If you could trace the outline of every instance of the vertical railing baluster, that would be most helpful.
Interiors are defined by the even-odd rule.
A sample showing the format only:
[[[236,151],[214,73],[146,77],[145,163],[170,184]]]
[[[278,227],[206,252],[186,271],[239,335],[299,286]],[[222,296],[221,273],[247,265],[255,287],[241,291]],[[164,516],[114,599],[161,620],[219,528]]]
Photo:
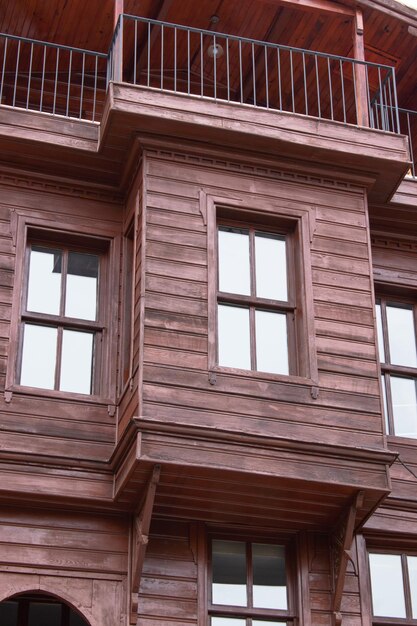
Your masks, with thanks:
[[[30,108],[29,107],[30,95],[31,77],[32,73],[33,53],[33,42],[31,43],[30,54],[29,70],[28,77],[27,92],[26,105],[26,109]]]
[[[56,102],[57,90],[58,82],[59,66],[60,50],[61,49],[57,48],[56,60],[55,75],[54,91],[53,106],[53,114],[55,114],[56,108]],[[72,51],[71,49],[70,55],[72,56]],[[68,110],[67,112],[67,117],[68,115]],[[70,79],[69,82],[70,84]]]
[[[15,106],[16,100],[17,81],[18,77],[18,72],[20,57],[20,50],[21,42],[19,39],[18,43],[17,58],[16,62],[15,79],[13,97],[13,106]]]
[[[389,76],[388,80],[388,84],[389,102],[390,123],[390,128],[392,132],[395,132],[394,115],[393,105],[392,98],[391,83],[391,79]]]
[[[392,68],[391,71],[392,81],[393,85],[394,99],[395,113],[397,129],[396,132],[400,134],[400,125],[399,116],[398,103],[397,96],[396,79],[395,68]]]
[[[267,54],[268,49],[266,45],[264,46],[265,66],[265,81],[266,101],[266,107],[269,108],[269,82],[268,61],[268,52]]]
[[[385,126],[385,130],[389,131],[390,130],[389,125],[389,119],[388,102],[386,84],[385,80],[384,83],[383,89],[384,95],[384,110]]]
[[[328,56],[327,58],[328,74],[329,88],[330,104],[331,116],[331,120],[334,121],[333,97],[333,92],[331,75],[330,60]]]
[[[137,83],[137,20],[135,20],[134,23],[134,82],[133,80],[135,86]]]
[[[354,63],[353,61],[351,64],[353,83],[354,101],[355,107],[356,122],[358,126],[359,124],[359,114],[357,98],[356,79],[356,75]]]
[[[151,86],[150,85],[150,59],[151,61],[150,52],[150,46],[151,26],[150,22],[148,22],[148,26],[147,47],[147,87]]]
[[[177,29],[178,28],[174,27],[174,92],[177,92]]]
[[[292,50],[290,50],[290,69],[291,83],[292,103],[292,111],[295,112],[295,105],[294,86],[293,66],[293,61]]]
[[[81,84],[80,99],[79,117],[81,120],[82,116],[82,108],[84,92],[84,86],[85,66],[85,53],[83,53],[82,70]]]
[[[381,76],[381,72],[380,67],[378,67],[378,71],[379,89],[380,104],[380,108],[381,126],[382,130],[385,130],[384,112],[383,107],[383,98],[382,91]]]
[[[43,64],[42,71],[41,85],[40,102],[40,111],[42,112],[43,103],[44,83],[45,79],[46,59],[46,52],[47,48],[44,44]]]
[[[187,92],[189,96],[190,94],[190,66],[191,62],[190,53],[190,32],[191,31],[187,30]]]
[[[99,57],[95,56],[95,67],[94,82],[93,101],[93,105],[92,120],[94,123],[95,119],[96,103],[97,92],[97,88],[98,68],[98,58]]]
[[[204,45],[203,34],[204,33],[200,32],[200,70],[201,74],[200,78],[201,86],[201,97],[205,96],[204,95]]]
[[[368,108],[369,116],[370,127],[373,129],[375,124],[373,110],[372,110],[370,94],[369,80],[368,67],[369,66],[365,65],[366,86],[367,100],[367,104]]]
[[[305,58],[305,54],[303,51],[302,55],[303,71],[304,86],[305,106],[305,114],[308,115],[308,105],[307,84],[306,71]]]
[[[164,24],[162,24],[161,27],[161,58],[160,79],[160,89],[163,90],[164,82]],[[149,44],[150,46],[150,41]]]
[[[218,98],[217,97],[217,51],[216,36],[214,33],[213,38],[213,68],[214,90],[214,99]]]
[[[240,100],[242,104],[243,102],[243,80],[242,61],[242,50],[241,41],[239,38],[239,63],[240,83]]]
[[[279,105],[279,110],[283,111],[282,110],[282,94],[281,73],[281,62],[280,49],[278,46],[277,51],[277,65],[278,81],[278,85]]]
[[[255,106],[257,105],[256,86],[256,74],[255,57],[254,44],[253,42],[251,46],[252,66],[252,70],[253,90],[253,101]]]
[[[69,60],[68,77],[67,96],[66,105],[66,115],[68,118],[69,112],[70,92],[71,84],[71,80],[72,60],[72,51],[71,49],[70,54]]]
[[[408,111],[407,114],[407,121],[408,137],[409,141],[410,159],[412,163],[411,167],[412,171],[412,175],[414,179],[415,177],[415,163],[413,149],[412,138],[410,120],[410,115]]]
[[[343,68],[343,64],[341,59],[339,59],[339,63],[341,79],[342,99],[344,124],[345,122],[346,124],[346,109],[345,94],[344,85]]]
[[[226,59],[227,89],[227,99],[230,103],[230,69],[229,48],[229,39],[230,38],[226,37]]]
[[[2,99],[4,82],[5,78],[5,71],[7,55],[8,41],[7,36],[5,39],[4,49],[4,53],[2,69],[2,78],[0,88],[0,105],[2,101]]]
[[[319,78],[318,63],[318,59],[317,55],[314,56],[315,60],[316,81],[317,96],[318,112],[318,117],[321,118],[321,100],[320,87]]]

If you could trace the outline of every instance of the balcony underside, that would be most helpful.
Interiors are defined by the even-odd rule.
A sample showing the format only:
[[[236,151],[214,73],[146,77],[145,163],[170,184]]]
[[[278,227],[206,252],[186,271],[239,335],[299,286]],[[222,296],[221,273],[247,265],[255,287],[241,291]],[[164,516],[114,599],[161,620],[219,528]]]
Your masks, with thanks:
[[[366,186],[373,201],[384,202],[390,198],[409,169],[407,139],[402,136],[289,113],[256,109],[251,106],[217,102],[185,95],[172,94],[124,84],[111,84],[107,96],[103,119],[100,126],[77,120],[69,120],[50,115],[0,106],[0,147],[3,157],[1,161],[4,167],[17,166],[24,170],[99,185],[113,191],[122,193],[135,165],[141,144],[150,138],[198,143],[206,149],[238,151],[240,158],[253,159],[257,154],[274,160],[275,165],[289,171],[307,171],[333,177]]]
[[[169,516],[174,510],[176,516],[191,519],[203,519],[220,523],[261,525],[273,528],[321,529],[333,527],[345,508],[349,506],[359,492],[363,492],[363,503],[357,511],[356,526],[362,524],[390,490],[388,468],[396,455],[385,451],[369,450],[356,450],[333,446],[317,446],[286,441],[267,442],[243,436],[240,441],[231,441],[189,434],[176,434],[154,430],[140,420],[136,422],[140,429],[131,442],[115,475],[115,500],[121,508],[134,509],[140,499],[154,465],[161,465],[161,476],[156,495],[154,515]]]

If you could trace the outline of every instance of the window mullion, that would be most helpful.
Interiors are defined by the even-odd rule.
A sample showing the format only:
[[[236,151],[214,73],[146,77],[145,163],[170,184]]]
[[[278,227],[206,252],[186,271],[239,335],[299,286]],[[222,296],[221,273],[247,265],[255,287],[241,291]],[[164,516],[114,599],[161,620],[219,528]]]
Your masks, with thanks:
[[[62,259],[61,282],[61,293],[60,312],[60,316],[63,317],[65,316],[66,291],[67,282],[68,260],[68,250],[62,250]]]
[[[252,543],[248,542],[246,545],[246,558],[247,580],[247,605],[249,608],[253,608],[253,568],[252,547]]]
[[[405,602],[406,608],[406,615],[408,619],[412,619],[412,609],[410,587],[410,583],[408,569],[408,563],[406,554],[401,555],[402,568],[404,591]]]
[[[249,254],[250,276],[250,293],[252,298],[256,298],[256,281],[255,258],[255,232],[252,227],[249,231]],[[257,371],[256,354],[256,342],[255,319],[255,309],[252,305],[249,310],[250,330],[250,343],[251,365],[251,369]]]
[[[393,406],[391,388],[391,377],[389,373],[384,373],[383,378],[385,386],[386,400],[386,406],[388,413],[387,417],[389,428],[389,433],[393,435],[395,434],[394,416],[393,411]]]
[[[383,333],[383,337],[385,357],[385,363],[391,363],[390,348],[389,341],[388,324],[386,308],[386,301],[381,299],[380,303],[381,309],[382,329]]]
[[[62,354],[63,332],[63,327],[58,325],[57,332],[58,330],[57,343],[56,361],[55,372],[55,382],[54,389],[59,390],[60,386],[60,378],[61,370]]]

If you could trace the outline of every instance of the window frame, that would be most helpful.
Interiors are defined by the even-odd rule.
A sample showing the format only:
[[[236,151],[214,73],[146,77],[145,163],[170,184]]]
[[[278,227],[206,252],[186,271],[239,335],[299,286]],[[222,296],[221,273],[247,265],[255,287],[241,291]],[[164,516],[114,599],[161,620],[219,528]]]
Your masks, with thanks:
[[[367,567],[369,579],[369,594],[370,610],[372,618],[372,624],[381,626],[385,625],[400,624],[403,626],[415,626],[417,623],[417,616],[412,618],[412,609],[410,587],[410,583],[407,560],[408,557],[417,557],[417,550],[411,550],[406,552],[401,549],[380,548],[369,546],[366,553]],[[406,617],[378,616],[374,615],[372,588],[372,582],[370,562],[370,554],[396,556],[401,556],[401,569]]]
[[[415,299],[389,293],[377,292],[375,299],[375,305],[380,307],[381,312],[382,338],[385,357],[383,362],[379,349],[379,341],[378,324],[376,328],[376,333],[380,371],[381,372],[382,404],[386,434],[390,436],[403,438],[408,441],[412,441],[417,439],[417,433],[415,437],[408,437],[404,435],[397,435],[395,431],[395,424],[391,388],[391,376],[413,380],[415,384],[417,398],[417,367],[397,365],[391,363],[390,348],[390,344],[388,334],[388,323],[386,311],[386,306],[409,309],[413,314],[414,330],[416,346],[417,351],[417,303]]]
[[[116,391],[116,363],[117,345],[116,326],[118,318],[117,308],[119,303],[110,300],[111,285],[115,285],[118,278],[118,260],[120,256],[120,237],[99,226],[93,230],[86,228],[84,222],[69,218],[66,222],[54,221],[54,227],[45,219],[17,213],[14,231],[14,244],[16,252],[15,278],[12,303],[9,359],[6,373],[5,396],[9,402],[14,394],[18,394],[56,398],[71,398],[71,400],[104,404],[114,404]],[[71,250],[99,255],[99,282],[97,304],[97,320],[95,321],[39,313],[26,310],[29,273],[29,254],[31,245]],[[52,327],[60,325],[71,330],[83,330],[94,329],[95,334],[101,333],[101,342],[94,338],[93,357],[92,393],[88,394],[29,386],[20,384],[20,377],[23,336],[22,326],[26,322]]]
[[[287,536],[283,537],[278,535],[273,538],[260,535],[250,535],[238,531],[233,533],[221,532],[210,533],[207,538],[207,560],[206,564],[207,574],[207,607],[206,611],[207,617],[207,626],[211,626],[211,617],[224,617],[249,620],[253,619],[267,620],[265,626],[272,621],[288,625],[295,623],[297,616],[295,610],[296,576],[295,565],[296,561],[295,550],[292,539]],[[252,584],[252,575],[253,563],[248,561],[248,555],[252,551],[247,547],[257,543],[274,546],[281,546],[285,548],[285,559],[287,598],[288,609],[270,609],[245,606],[212,604],[212,540],[239,541],[245,543],[246,549],[247,585]],[[252,592],[248,596],[252,598]]]
[[[251,369],[246,371],[274,374],[263,370],[258,370],[256,366],[257,354],[256,344],[255,317],[256,311],[269,311],[286,315],[288,370],[290,374],[297,375],[298,368],[296,352],[295,311],[296,313],[294,258],[294,242],[290,232],[283,229],[281,233],[267,228],[262,224],[254,222],[246,222],[227,220],[221,217],[217,222],[216,252],[217,262],[216,282],[217,298],[217,306],[222,305],[249,309],[250,349]],[[229,227],[238,230],[247,231],[249,238],[250,295],[246,295],[219,291],[220,260],[218,252],[218,234],[221,229]],[[256,295],[256,283],[255,238],[257,234],[274,236],[284,239],[286,246],[286,272],[288,296],[286,301],[263,298]],[[219,344],[217,339],[216,346],[216,361],[220,367],[228,367],[219,364],[219,356],[218,352]]]
[[[318,372],[315,348],[311,260],[310,255],[310,214],[308,206],[296,209],[292,206],[286,206],[284,201],[278,205],[276,200],[245,193],[241,198],[235,196],[228,198],[208,195],[204,198],[205,206],[200,210],[207,215],[208,258],[208,362],[209,374],[225,373],[254,379],[279,380],[287,382],[302,383],[318,386]],[[282,374],[223,366],[218,363],[217,330],[218,286],[218,245],[217,228],[219,224],[234,225],[247,229],[251,227],[260,232],[286,237],[288,262],[287,269],[288,292],[293,299],[294,320],[291,320],[291,344],[288,352],[292,354],[289,366],[289,374]],[[262,309],[267,310],[270,301],[259,298]],[[236,298],[242,297],[234,293],[230,302]],[[283,308],[281,301],[277,301],[276,306]]]

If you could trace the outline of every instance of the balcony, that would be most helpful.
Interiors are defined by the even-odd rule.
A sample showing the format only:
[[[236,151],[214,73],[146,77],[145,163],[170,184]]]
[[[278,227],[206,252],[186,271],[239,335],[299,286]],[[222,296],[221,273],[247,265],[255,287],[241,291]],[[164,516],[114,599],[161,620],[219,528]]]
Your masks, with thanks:
[[[398,108],[395,69],[387,65],[360,61],[352,58],[267,42],[128,15],[120,15],[119,19],[107,54],[9,35],[0,34],[0,104],[9,108],[50,114],[54,116],[100,123],[104,118],[110,91],[117,85],[134,88],[137,92],[152,94],[152,103],[168,102],[167,96],[181,96],[185,108],[204,102],[221,116],[233,118],[246,112],[256,110],[261,123],[273,127],[278,119],[264,117],[269,110],[281,114],[284,128],[291,125],[290,119],[309,120],[318,128],[317,122],[322,123],[321,144],[312,148],[312,160],[325,144],[326,133],[336,135],[350,128],[376,129],[392,135],[407,134],[411,145],[417,144],[410,111],[401,112]],[[383,158],[383,140],[376,138],[374,158]],[[405,159],[394,149],[389,158],[397,161]],[[309,144],[311,134],[309,130],[300,141]],[[348,141],[338,151],[351,152]],[[365,146],[370,142],[363,136],[357,140]],[[329,123],[338,124],[329,131]],[[397,181],[402,173],[396,172]],[[352,163],[352,167],[362,167]]]

